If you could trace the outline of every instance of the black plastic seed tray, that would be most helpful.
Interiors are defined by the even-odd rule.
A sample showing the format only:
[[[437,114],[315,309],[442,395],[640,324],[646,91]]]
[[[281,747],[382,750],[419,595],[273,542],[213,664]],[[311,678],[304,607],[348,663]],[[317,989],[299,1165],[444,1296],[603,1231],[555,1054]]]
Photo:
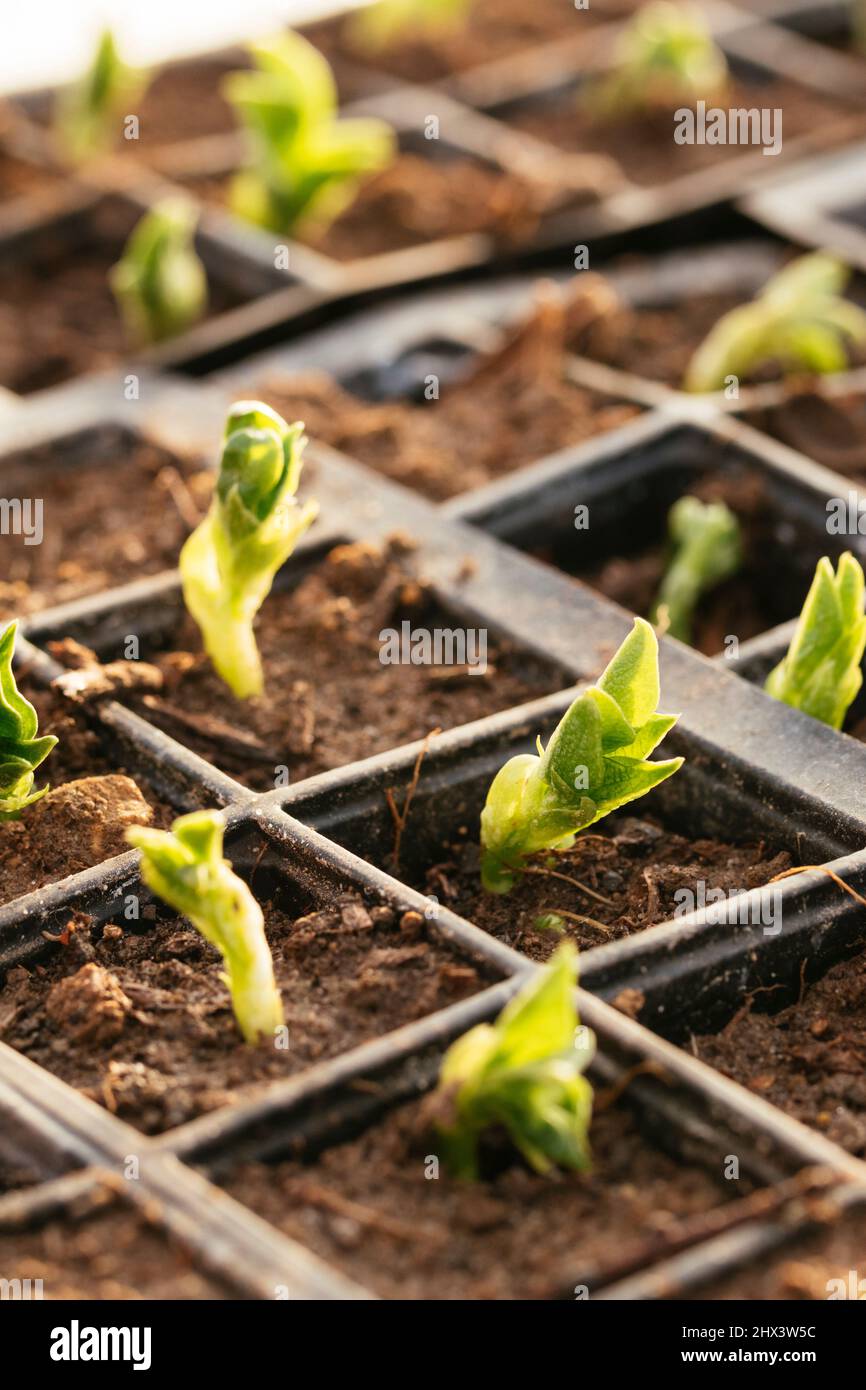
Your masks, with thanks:
[[[276,1165],[325,1162],[331,1149],[388,1123],[396,1105],[413,1106],[434,1081],[443,1047],[475,1022],[493,1016],[534,963],[526,954],[456,915],[430,895],[424,872],[455,833],[473,836],[489,780],[507,756],[549,732],[573,696],[570,684],[595,677],[630,626],[627,613],[565,572],[576,504],[590,504],[595,559],[622,539],[606,520],[623,501],[660,521],[664,504],[706,471],[755,473],[771,499],[779,561],[775,602],[791,615],[801,603],[804,577],[829,542],[824,525],[826,499],[837,479],[733,421],[701,423],[654,410],[604,440],[534,464],[494,487],[438,509],[331,450],[310,446],[310,482],[322,502],[323,520],[278,582],[292,585],[334,540],[380,543],[396,531],[409,540],[405,568],[427,581],[449,622],[482,627],[521,653],[553,663],[553,693],[411,745],[263,793],[250,790],[118,701],[85,712],[109,758],[151,786],[175,809],[217,804],[227,808],[227,853],[261,893],[295,912],[322,910],[345,893],[409,917],[430,949],[476,972],[476,992],[381,1033],[373,1022],[348,1049],[236,1094],[212,1111],[148,1137],[6,1045],[0,1048],[1,1160],[87,1192],[89,1178],[60,1176],[87,1164],[110,1170],[123,1200],[158,1211],[158,1224],[190,1251],[195,1269],[250,1296],[356,1297],[381,1291],[336,1258],[327,1262],[212,1187],[201,1171],[242,1193],[241,1165],[260,1159]],[[864,945],[862,910],[835,880],[819,872],[777,884],[781,930],[767,933],[758,910],[745,923],[700,911],[582,952],[581,1017],[600,1037],[594,1079],[600,1090],[624,1086],[621,1102],[644,1137],[695,1182],[718,1178],[718,1193],[686,1225],[676,1250],[652,1236],[615,1261],[576,1250],[560,1295],[583,1283],[594,1293],[641,1276],[646,1297],[665,1261],[681,1260],[697,1278],[697,1252],[712,1238],[761,1249],[752,1188],[766,1189],[767,1223],[787,1230],[793,1181],[808,1186],[805,1169],[822,1168],[825,1182],[864,1185],[866,1170],[858,1159],[690,1055],[681,1045],[691,1035],[721,1029],[754,991],[771,990],[778,1004]],[[802,864],[823,864],[859,892],[864,886],[866,747],[772,701],[754,685],[753,647],[743,642],[739,661],[712,662],[680,644],[662,639],[662,705],[683,714],[666,747],[687,757],[683,772],[653,795],[652,811],[670,832],[762,841]],[[11,450],[24,443],[39,415],[42,445],[62,445],[69,430],[121,429],[119,451],[158,420],[160,443],[171,450],[213,450],[228,389],[165,385],[145,374],[140,399],[107,409],[108,380],[89,399],[81,388],[22,405],[9,417]],[[5,974],[57,954],[56,939],[76,912],[92,917],[96,936],[134,900],[142,904],[134,935],[157,931],[164,915],[139,884],[135,855],[127,852],[0,907],[0,956]],[[120,657],[130,632],[157,646],[173,629],[180,608],[176,575],[168,573],[32,615],[17,659],[37,685],[58,674],[46,643],[76,637],[110,660]],[[32,1194],[6,1199],[24,1230],[44,1222],[57,1190],[37,1185]],[[388,797],[401,805],[425,751],[398,858]],[[719,1177],[732,1154],[742,1166],[735,1185]],[[463,346],[474,346],[484,321],[467,323]],[[138,1159],[136,1180],[123,1178],[130,1154]],[[535,558],[539,542],[557,553]]]
[[[861,83],[843,59],[782,28],[756,21],[756,15],[721,5],[706,9],[737,73],[754,81],[756,94],[769,76],[843,105],[839,120],[816,118],[801,135],[784,140],[782,157],[766,158],[759,149],[674,178],[659,186],[637,186],[610,158],[579,157],[508,123],[509,112],[553,103],[605,63],[619,24],[602,24],[575,38],[539,47],[532,62],[509,58],[461,76],[459,92],[406,84],[354,101],[351,110],[380,112],[394,123],[403,150],[438,168],[458,160],[509,183],[509,217],[474,232],[432,231],[423,219],[400,248],[365,246],[350,259],[256,231],[204,199],[200,244],[211,275],[229,297],[228,305],[217,295],[211,320],[174,341],[151,358],[164,367],[214,365],[246,347],[289,336],[345,310],[348,304],[407,284],[437,281],[483,267],[543,261],[548,270],[554,253],[567,273],[576,245],[590,244],[599,259],[614,250],[646,249],[650,242],[718,233],[730,219],[731,201],[770,191],[792,160],[861,138],[866,128]],[[241,151],[222,115],[211,134],[149,151],[145,140],[88,171],[85,185],[65,185],[31,200],[17,197],[0,219],[0,254],[25,267],[33,264],[33,251],[22,249],[22,238],[34,243],[92,225],[94,206],[108,198],[142,210],[178,181],[193,195],[211,189],[237,164]],[[48,94],[22,99],[22,127],[9,133],[9,153],[44,167],[52,158],[43,127],[25,114],[44,115]],[[183,81],[184,64],[209,88],[237,61],[237,54],[201,54],[166,70],[166,83]],[[19,390],[30,391],[102,365],[85,352],[81,360],[46,380],[18,382]],[[808,241],[814,222],[803,210],[784,219],[784,234]],[[103,357],[117,357],[123,345],[112,342]],[[433,116],[438,123],[435,139],[429,138]]]

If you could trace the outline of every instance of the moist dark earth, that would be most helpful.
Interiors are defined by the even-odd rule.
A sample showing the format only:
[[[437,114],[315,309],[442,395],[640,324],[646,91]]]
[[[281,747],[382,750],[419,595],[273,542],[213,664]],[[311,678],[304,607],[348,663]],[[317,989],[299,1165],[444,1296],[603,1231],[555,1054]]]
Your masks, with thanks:
[[[135,439],[109,429],[30,450],[3,462],[5,496],[39,498],[42,503],[42,541],[28,545],[25,534],[3,537],[3,572],[0,578],[0,619],[19,617],[175,567],[183,541],[207,510],[215,472],[196,458],[175,454],[149,441]]]
[[[757,1012],[756,1006],[772,1004],[772,996],[746,1000],[743,1007],[717,1036],[693,1038],[690,1049],[702,1060],[724,1072],[789,1115],[814,1128],[858,1157],[866,1157],[866,954],[833,967],[819,982],[804,988],[802,1000],[776,1013]]]
[[[387,553],[366,543],[337,547],[291,591],[273,592],[263,605],[255,628],[265,672],[265,695],[242,702],[234,698],[201,651],[200,638],[192,620],[185,619],[168,649],[150,657],[164,674],[164,689],[133,701],[144,716],[247,785],[263,791],[285,783],[284,767],[291,781],[392,748],[534,698],[569,684],[557,669],[488,637],[486,674],[461,665],[382,664],[380,632],[400,630],[404,619],[425,630],[459,628],[461,621],[438,610],[425,586],[410,578],[404,568],[407,542],[393,541]]]
[[[50,786],[49,793],[23,811],[19,820],[0,822],[0,900],[4,902],[96,864],[127,849],[124,834],[129,825],[146,824],[167,827],[177,812],[109,755],[82,714],[53,689],[44,689],[24,680],[19,687],[38,712],[40,735],[54,734],[60,741],[36,771],[35,787]]]
[[[272,376],[263,382],[258,393],[288,419],[302,419],[313,437],[437,501],[491,482],[569,445],[622,426],[639,413],[639,407],[578,384],[568,378],[568,344],[577,338],[574,305],[550,291],[540,291],[535,305],[515,328],[506,333],[501,347],[474,359],[465,378],[442,387],[441,398],[417,403],[399,399],[365,402],[323,372],[283,380]],[[584,311],[590,321],[602,312],[604,304],[585,300]]]
[[[790,857],[759,841],[737,846],[710,838],[690,839],[664,828],[651,814],[644,817],[614,815],[579,837],[571,851],[536,857],[508,895],[485,893],[480,887],[480,854],[475,826],[443,851],[443,859],[427,871],[423,886],[437,899],[507,944],[538,960],[547,959],[564,935],[574,939],[582,950],[620,939],[700,905],[697,894],[715,889],[729,894],[761,887],[792,865]],[[406,841],[411,838],[411,814]]]
[[[484,970],[438,944],[422,915],[364,903],[356,894],[337,895],[325,906],[300,915],[264,898],[253,873],[252,886],[262,905],[288,1032],[288,1046],[264,1043],[253,1049],[243,1041],[234,1019],[218,952],[182,919],[160,920],[153,924],[112,923],[101,931],[80,915],[71,920],[61,941],[41,965],[11,969],[0,997],[0,1038],[145,1133],[157,1133],[261,1091],[266,1085],[469,996],[492,981]]]
[[[635,1258],[660,1255],[694,1222],[701,1223],[712,1210],[750,1190],[744,1180],[728,1183],[693,1165],[669,1156],[644,1139],[624,1104],[604,1109],[598,1097],[591,1132],[593,1167],[589,1173],[561,1173],[542,1178],[502,1152],[491,1174],[478,1183],[457,1182],[441,1168],[435,1181],[425,1175],[438,1147],[423,1100],[400,1108],[353,1141],[328,1150],[308,1166],[300,1162],[242,1165],[226,1182],[229,1193],[362,1284],[389,1299],[454,1299],[575,1298],[575,1287],[612,1275]]]
[[[33,1229],[19,1230],[5,1227],[0,1215],[0,1263],[6,1279],[41,1280],[44,1300],[208,1300],[238,1297],[195,1269],[190,1254],[142,1214],[120,1202],[107,1186],[75,1203],[68,1217],[55,1218]]]

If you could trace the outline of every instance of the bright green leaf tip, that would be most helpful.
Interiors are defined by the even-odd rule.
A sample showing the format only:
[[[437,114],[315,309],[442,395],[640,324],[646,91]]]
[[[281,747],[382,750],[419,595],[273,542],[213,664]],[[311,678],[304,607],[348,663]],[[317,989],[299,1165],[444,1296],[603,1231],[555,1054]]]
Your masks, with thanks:
[[[0,635],[0,820],[18,819],[22,810],[42,797],[49,790],[48,785],[34,792],[35,769],[41,764],[58,742],[54,735],[38,736],[38,719],[35,709],[18,690],[12,667],[18,624],[12,621]]]
[[[373,50],[385,47],[390,43],[405,36],[411,39],[420,34],[432,34],[460,26],[467,19],[473,0],[376,0],[376,3],[364,5],[350,16],[350,34],[352,42],[358,47]]]
[[[208,289],[206,271],[195,250],[194,238],[197,213],[193,204],[183,196],[173,196],[160,202],[139,220],[128,239],[122,258],[110,271],[110,283],[131,339],[138,344],[157,342],[177,335],[199,320],[207,308]]]
[[[295,495],[300,479],[304,441],[302,423],[289,424],[263,403],[239,401],[229,412],[217,485],[208,515],[185,542],[179,561],[185,604],[202,632],[205,648],[218,674],[239,699],[261,694],[264,676],[253,630],[254,618],[271,589],[274,578],[318,513],[316,501],[299,504]]]
[[[587,102],[594,114],[620,120],[624,114],[675,107],[699,99],[710,100],[724,90],[728,79],[728,67],[724,52],[715,42],[703,16],[694,5],[656,0],[642,6],[625,27],[616,46],[610,76],[587,85]]]
[[[127,842],[142,852],[141,874],[148,888],[186,918],[222,955],[228,972],[224,978],[230,992],[237,1023],[247,1043],[273,1037],[284,1021],[281,999],[275,983],[272,959],[265,935],[263,913],[246,883],[234,873],[229,862],[222,857],[224,819],[217,811],[197,811],[176,820],[170,832],[135,826],[126,831]]]
[[[556,727],[545,751],[539,743],[539,755],[523,754],[510,758],[493,779],[481,817],[482,883],[489,892],[508,893],[530,857],[542,851],[561,851],[570,848],[579,832],[621,806],[640,797],[675,773],[684,762],[681,757],[655,763],[647,760],[679,717],[656,712],[659,698],[658,643],[652,627],[640,617],[597,682],[577,697]]]
[[[595,1042],[589,1030],[580,1029],[575,1000],[578,955],[572,943],[561,944],[547,965],[538,969],[502,1011],[495,1023],[478,1025],[454,1043],[444,1057],[434,1101],[435,1124],[444,1145],[444,1162],[458,1179],[477,1179],[479,1142],[488,1131],[501,1127],[531,1167],[544,1174],[553,1168],[584,1169],[590,1166],[589,1134],[593,1097],[592,1087],[583,1074],[592,1059]]]
[[[668,519],[668,529],[671,545],[671,557],[651,615],[654,625],[685,642],[690,642],[694,613],[701,596],[735,573],[742,563],[742,542],[740,525],[736,515],[722,502],[704,503],[696,497],[687,495],[679,499],[671,508]]]
[[[824,252],[815,252],[798,258],[769,280],[754,300],[730,311],[717,322],[691,359],[684,381],[686,391],[707,392],[723,389],[733,377],[738,382],[753,376],[760,367],[775,361],[786,374],[798,371],[821,374],[839,372],[847,366],[851,347],[866,344],[866,311],[842,297],[851,272],[840,260]]]
[[[106,28],[100,36],[91,63],[79,79],[59,92],[54,115],[54,126],[57,139],[67,158],[75,164],[102,153],[120,138],[122,118],[133,113],[129,109],[147,83],[147,73],[128,66],[120,57],[112,32]]]
[[[361,179],[389,165],[397,149],[394,133],[385,122],[372,118],[338,118],[338,91],[327,60],[312,44],[297,34],[286,31],[271,41],[250,46],[255,69],[228,74],[222,88],[246,129],[249,141],[249,165],[234,179],[229,197],[234,211],[243,218],[282,235],[302,225],[327,226],[355,196]]]
[[[864,573],[859,563],[851,553],[846,552],[840,557],[836,573],[826,556],[819,561],[788,651],[766,680],[765,689],[773,697],[837,729],[841,729],[846,714],[862,685],[861,662],[866,644],[866,617],[864,613]]]

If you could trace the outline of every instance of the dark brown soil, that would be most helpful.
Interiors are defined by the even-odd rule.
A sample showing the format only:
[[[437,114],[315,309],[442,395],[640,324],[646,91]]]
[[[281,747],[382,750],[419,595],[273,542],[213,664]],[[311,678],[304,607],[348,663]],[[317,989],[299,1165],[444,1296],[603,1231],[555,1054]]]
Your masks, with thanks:
[[[656,820],[614,815],[581,837],[570,851],[545,857],[539,856],[510,893],[498,896],[481,890],[477,833],[473,828],[472,838],[447,847],[447,857],[426,874],[425,888],[441,902],[499,939],[539,961],[547,958],[565,934],[585,949],[633,934],[684,912],[681,889],[697,893],[719,888],[727,893],[760,887],[792,864],[787,853],[774,854],[763,842],[736,846],[708,838],[691,840],[662,828]],[[537,924],[552,913],[561,918],[554,927]]]
[[[747,297],[730,294],[707,294],[688,298],[675,304],[633,309],[621,307],[614,317],[614,325],[609,325],[603,343],[598,347],[592,339],[582,348],[586,355],[619,369],[674,387],[680,387],[693,354],[722,315],[738,305]]]
[[[546,208],[557,195],[557,187],[549,182],[535,184],[466,155],[427,159],[411,153],[400,153],[394,163],[362,184],[351,204],[325,229],[298,229],[297,238],[323,254],[342,262],[416,247],[447,238],[484,232],[509,245],[530,241]],[[227,207],[230,177],[192,177],[181,179],[202,199],[218,206]]]
[[[18,617],[174,567],[183,541],[208,507],[214,473],[196,460],[176,455],[148,441],[139,441],[109,430],[25,451],[4,461],[4,497],[41,500],[43,507],[43,538],[40,544],[28,544],[24,535],[3,536],[3,574],[0,580],[0,619]]]
[[[322,372],[287,380],[268,379],[258,393],[289,419],[303,419],[310,436],[330,445],[437,501],[492,481],[558,450],[622,425],[639,413],[639,407],[577,385],[565,378],[567,362],[562,306],[544,298],[524,323],[508,335],[500,350],[478,357],[466,378],[443,388],[439,399],[413,403],[402,400],[363,401]]]
[[[58,178],[48,170],[18,158],[4,151],[0,151],[0,207],[20,198],[40,197],[57,189],[59,182]]]
[[[129,352],[119,314],[108,283],[108,272],[121,256],[122,246],[95,245],[71,248],[66,241],[45,254],[0,266],[0,385],[23,395],[52,386],[74,377],[111,368]],[[229,309],[243,301],[226,286],[209,280],[209,317]]]
[[[165,690],[133,702],[143,715],[247,785],[263,791],[285,783],[285,767],[292,782],[425,736],[437,728],[446,729],[545,694],[568,683],[557,669],[488,639],[487,672],[473,674],[463,665],[381,664],[379,632],[408,621],[427,630],[458,628],[459,620],[432,609],[428,593],[400,569],[398,544],[388,557],[367,544],[338,547],[291,592],[272,593],[261,609],[255,631],[265,671],[265,696],[239,702],[216,675],[202,652],[197,630],[188,618],[178,631],[172,650],[153,657],[165,674]]]
[[[808,578],[796,579],[784,555],[785,546],[778,537],[779,518],[761,478],[754,473],[712,471],[685,491],[707,501],[723,500],[740,519],[744,558],[739,572],[702,596],[695,612],[691,645],[708,656],[726,650],[726,639],[736,637],[741,643],[796,615],[808,588]],[[667,548],[663,539],[666,522],[662,519],[659,539],[649,546],[626,554],[613,554],[602,562],[585,567],[580,564],[578,544],[566,553],[539,552],[538,558],[551,560],[608,598],[633,612],[649,618],[667,565]]]
[[[704,1061],[727,1074],[795,1118],[816,1129],[857,1156],[866,1156],[866,954],[836,966],[820,981],[805,990],[802,1001],[772,1015],[754,1012],[734,1018],[718,1036],[692,1039],[692,1050]]]
[[[863,1297],[860,1281],[866,1279],[866,1223],[863,1214],[845,1211],[829,1230],[825,1229],[789,1245],[784,1251],[767,1256],[754,1267],[737,1273],[699,1290],[696,1296],[700,1300],[747,1300],[823,1301]],[[855,1272],[854,1288],[852,1293],[851,1270]]]
[[[220,86],[226,74],[249,67],[245,54],[240,51],[230,56],[194,59],[166,67],[157,73],[140,102],[140,138],[138,142],[125,142],[133,150],[147,156],[162,147],[201,137],[228,134],[236,128],[236,119],[232,108],[221,95]]]
[[[139,1212],[121,1203],[106,1191],[97,1198],[84,1199],[67,1219],[53,1219],[35,1230],[0,1230],[0,1265],[7,1279],[43,1280],[42,1297],[46,1300],[219,1300],[237,1296],[195,1269],[187,1252]]]
[[[571,0],[540,0],[529,7],[520,0],[474,0],[464,23],[451,30],[425,36],[418,35],[393,41],[384,48],[372,50],[358,43],[352,32],[351,20],[339,17],[305,27],[303,31],[331,60],[343,59],[393,74],[406,81],[429,82],[507,56],[537,44],[561,38],[572,39],[601,22],[618,17],[634,7],[626,0],[594,0],[588,8],[578,9]]]
[[[852,392],[837,396],[824,395],[819,388],[795,394],[779,405],[751,412],[746,417],[749,422],[819,463],[861,484],[866,482],[866,398],[862,392]]]
[[[429,1156],[437,1154],[437,1139],[425,1131],[422,1102],[403,1107],[353,1142],[329,1150],[308,1167],[298,1162],[243,1165],[226,1183],[231,1195],[383,1297],[402,1299],[495,1299],[575,1297],[575,1288],[641,1251],[661,1252],[689,1221],[745,1191],[742,1183],[717,1182],[701,1168],[672,1159],[645,1141],[625,1107],[597,1111],[592,1124],[593,1171],[544,1178],[515,1163],[482,1183],[457,1183],[442,1170],[436,1181],[424,1176]]]
[[[674,109],[651,116],[644,114],[609,123],[599,121],[589,109],[583,94],[572,92],[554,99],[524,104],[502,116],[510,125],[573,153],[606,155],[616,160],[628,177],[641,186],[663,184],[699,170],[716,168],[747,155],[761,154],[759,145],[739,145],[677,144],[674,140]],[[796,83],[777,79],[758,86],[735,82],[723,98],[708,104],[725,108],[782,108],[783,147],[779,155],[765,157],[766,164],[776,164],[786,156],[788,146],[799,136],[812,135],[819,127],[841,120],[853,121],[855,108],[841,100],[829,100]]]
[[[56,691],[39,688],[24,681],[19,686],[38,711],[40,735],[53,733],[61,740],[36,772],[36,787],[51,785],[50,793],[23,811],[20,820],[0,822],[0,901],[5,902],[125,851],[124,830],[131,824],[167,825],[177,814],[145,785],[136,783],[122,768],[103,754],[96,734]]]
[[[290,1045],[250,1047],[240,1037],[222,977],[222,958],[182,918],[161,921],[139,936],[111,927],[95,945],[84,923],[44,966],[12,969],[0,998],[0,1034],[3,1040],[146,1133],[160,1132],[261,1090],[264,1086],[468,996],[489,982],[477,968],[435,943],[420,913],[397,914],[388,907],[367,908],[359,897],[346,894],[325,909],[295,918],[272,903],[262,903],[278,986],[283,998]]]

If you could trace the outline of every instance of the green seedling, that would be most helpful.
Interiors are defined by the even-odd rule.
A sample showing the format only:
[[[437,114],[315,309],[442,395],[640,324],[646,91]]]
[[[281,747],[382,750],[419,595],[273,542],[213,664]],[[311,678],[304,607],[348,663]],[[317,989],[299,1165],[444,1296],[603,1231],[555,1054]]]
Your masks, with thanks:
[[[224,822],[218,811],[198,811],[176,819],[170,832],[135,826],[126,831],[127,842],[142,852],[142,877],[149,888],[190,922],[221,953],[227,969],[222,978],[229,990],[237,1023],[246,1042],[253,1044],[273,1036],[284,1023],[282,1003],[275,983],[272,959],[265,935],[262,910],[245,882],[234,873],[230,863],[222,857]]]
[[[580,1028],[575,1001],[578,955],[572,943],[562,943],[546,967],[540,968],[506,1006],[494,1024],[480,1024],[455,1042],[444,1057],[433,1103],[436,1127],[444,1145],[444,1162],[456,1177],[473,1181],[479,1174],[479,1145],[485,1133],[502,1128],[530,1167],[543,1174],[554,1168],[585,1169],[590,1165],[589,1133],[593,1099],[592,1087],[583,1074],[592,1058],[595,1042],[589,1030]]]
[[[179,563],[185,604],[202,632],[205,648],[218,674],[239,699],[262,694],[263,673],[253,630],[254,618],[271,589],[274,577],[318,512],[317,502],[311,500],[300,506],[295,495],[300,481],[304,443],[302,423],[287,424],[276,412],[260,402],[243,401],[229,410],[218,478],[209,513],[184,544]]]
[[[671,555],[652,614],[652,620],[656,627],[685,642],[690,642],[694,612],[701,597],[739,569],[742,562],[742,542],[739,521],[727,505],[721,502],[705,503],[693,496],[683,496],[671,507],[668,518],[668,533],[671,545]]]
[[[120,57],[111,31],[106,28],[101,35],[91,63],[80,79],[59,94],[55,108],[54,123],[57,140],[70,162],[77,164],[104,152],[114,144],[120,135],[120,126],[125,116],[131,114],[130,107],[142,94],[148,80],[146,72],[128,66]]]
[[[201,318],[206,311],[208,290],[206,272],[194,248],[194,237],[197,214],[193,205],[184,197],[164,199],[139,220],[127,241],[122,258],[110,271],[110,283],[131,339],[136,344],[149,344],[176,336]]]
[[[826,252],[815,252],[796,259],[769,280],[762,291],[751,302],[733,309],[719,320],[693,355],[684,380],[686,391],[706,392],[724,389],[731,381],[745,380],[770,363],[777,363],[786,375],[798,371],[821,374],[842,371],[848,364],[851,347],[866,344],[866,311],[842,297],[851,274],[848,268]]]
[[[692,6],[657,0],[641,8],[625,29],[616,48],[610,74],[599,82],[588,84],[589,105],[597,116],[615,119],[642,112],[665,111],[700,99],[709,100],[722,94],[728,82],[728,67],[724,53],[715,43],[701,14]]]
[[[34,791],[35,770],[50,753],[59,740],[53,735],[38,736],[38,717],[35,709],[18,690],[12,667],[18,622],[12,622],[5,629],[0,640],[0,821],[19,819],[22,810],[40,799],[50,789],[46,786]]]
[[[377,4],[363,5],[350,19],[350,35],[352,43],[358,48],[372,50],[381,49],[398,40],[422,37],[460,28],[465,22],[471,8],[472,0],[378,0]]]
[[[651,625],[638,619],[597,683],[577,697],[559,723],[545,749],[538,739],[538,754],[516,754],[499,771],[491,784],[481,818],[482,882],[486,891],[508,893],[530,857],[543,851],[564,851],[572,846],[579,832],[623,805],[642,796],[675,773],[684,762],[681,757],[655,763],[646,760],[679,718],[656,712],[659,698],[658,643]]]
[[[363,179],[392,163],[396,147],[394,133],[385,122],[372,118],[338,119],[338,95],[331,69],[321,53],[300,36],[287,32],[269,43],[253,45],[250,50],[256,67],[253,71],[231,73],[222,87],[249,135],[250,165],[234,177],[230,191],[230,205],[239,216],[276,233],[327,226],[354,198]]]
[[[864,613],[864,576],[862,568],[852,554],[845,552],[840,558],[835,575],[830,560],[824,556],[819,562],[787,653],[766,679],[765,688],[773,697],[837,729],[841,729],[846,714],[862,685],[861,662],[866,642],[866,617]]]

